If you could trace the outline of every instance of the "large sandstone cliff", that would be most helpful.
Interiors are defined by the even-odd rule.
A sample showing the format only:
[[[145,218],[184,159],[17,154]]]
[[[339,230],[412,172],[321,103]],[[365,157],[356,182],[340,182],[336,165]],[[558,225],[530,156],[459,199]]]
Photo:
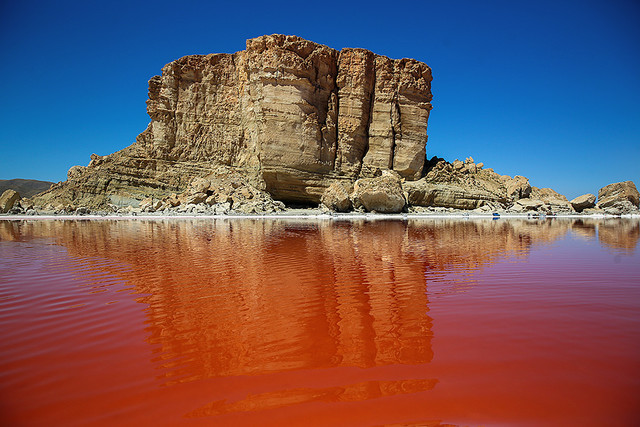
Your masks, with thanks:
[[[431,108],[431,70],[426,64],[410,59],[393,60],[362,49],[347,48],[339,51],[294,36],[270,35],[247,40],[246,50],[229,54],[191,55],[167,64],[160,75],[150,79],[147,110],[152,122],[131,146],[107,156],[93,156],[88,167],[76,166],[70,169],[67,181],[55,185],[37,198],[37,202],[93,206],[109,204],[121,205],[133,203],[149,196],[158,197],[185,190],[195,178],[211,174],[239,172],[257,188],[265,190],[277,199],[289,202],[318,203],[325,189],[334,182],[353,183],[357,178],[371,177],[380,170],[391,169],[407,180],[421,179],[424,169],[427,122]]]

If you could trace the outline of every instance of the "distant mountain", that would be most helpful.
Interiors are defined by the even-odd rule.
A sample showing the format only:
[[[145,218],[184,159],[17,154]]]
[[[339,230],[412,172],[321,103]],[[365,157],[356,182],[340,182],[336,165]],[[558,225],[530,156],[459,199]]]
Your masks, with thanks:
[[[5,190],[10,189],[17,191],[22,198],[28,198],[34,195],[49,189],[53,182],[24,179],[12,179],[10,180],[0,180],[0,194],[2,194]]]

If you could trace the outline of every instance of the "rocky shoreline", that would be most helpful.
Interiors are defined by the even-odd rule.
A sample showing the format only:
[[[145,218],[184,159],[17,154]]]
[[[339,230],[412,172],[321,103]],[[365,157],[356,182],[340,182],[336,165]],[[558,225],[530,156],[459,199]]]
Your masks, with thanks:
[[[534,188],[526,177],[502,175],[470,158],[450,162],[437,157],[427,158],[427,124],[431,107],[431,68],[415,59],[392,59],[358,48],[333,49],[298,37],[274,34],[247,40],[246,50],[230,54],[190,55],[166,64],[161,75],[150,78],[147,109],[151,122],[129,147],[103,157],[92,153],[88,166],[71,166],[65,181],[54,184],[47,190],[27,199],[9,188],[0,197],[0,214],[21,215],[76,215],[121,216],[154,215],[181,216],[283,215],[296,210],[295,215],[327,214],[493,215],[550,216],[583,214],[617,216],[638,214],[640,195],[633,181],[613,183],[600,189],[597,194],[585,194],[571,200],[551,188]]]
[[[441,159],[436,160],[424,178],[417,181],[406,181],[393,171],[381,170],[374,177],[358,179],[352,186],[336,183],[328,187],[317,206],[287,205],[249,183],[242,175],[235,173],[211,175],[194,179],[185,191],[179,194],[173,193],[162,198],[150,197],[121,206],[110,204],[94,207],[57,204],[38,205],[38,196],[23,199],[15,190],[6,190],[0,197],[0,215],[7,215],[64,217],[69,216],[120,217],[151,216],[249,216],[254,217],[275,216],[328,216],[335,217],[392,215],[399,216],[431,216],[435,215],[458,216],[572,217],[589,215],[596,216],[639,216],[640,194],[632,181],[609,184],[598,191],[598,196],[586,194],[571,200],[551,189],[532,187],[527,178],[503,176],[474,163],[469,157],[465,162],[448,163]]]
[[[623,218],[640,219],[640,211],[629,213],[614,214],[605,212],[599,213],[581,213],[549,214],[533,212],[526,213],[494,212],[473,212],[442,208],[411,210],[407,212],[390,214],[366,212],[357,212],[339,213],[320,208],[298,209],[293,208],[271,213],[251,214],[231,211],[227,213],[203,212],[186,212],[166,211],[146,212],[135,209],[125,212],[107,212],[103,211],[64,213],[31,210],[26,213],[8,213],[0,214],[0,220],[116,220],[157,219],[202,219],[206,218],[219,219],[289,219],[372,220],[391,220],[451,218],[456,219],[525,219],[536,220],[559,219],[602,219]]]

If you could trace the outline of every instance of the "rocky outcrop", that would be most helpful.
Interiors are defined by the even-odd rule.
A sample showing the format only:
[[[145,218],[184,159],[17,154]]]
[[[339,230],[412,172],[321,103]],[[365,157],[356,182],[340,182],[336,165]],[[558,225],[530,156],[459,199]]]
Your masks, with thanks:
[[[617,203],[622,202],[628,202],[633,206],[637,208],[640,203],[640,195],[635,185],[632,181],[626,181],[624,182],[612,183],[600,189],[598,193],[598,201],[597,206],[602,209],[612,206]]]
[[[504,180],[508,197],[515,201],[523,198],[527,198],[531,195],[532,188],[527,178],[517,175],[512,178],[507,177]]]
[[[438,207],[442,207],[467,210],[474,209],[484,206],[492,202],[497,202],[498,206],[502,207],[502,198],[486,190],[479,188],[468,188],[462,185],[453,183],[449,184],[437,183],[430,182],[425,179],[413,182],[406,182],[404,187],[408,194],[408,201],[412,206]]]
[[[539,200],[543,202],[543,206],[545,211],[553,213],[571,213],[575,210],[572,205],[568,200],[567,197],[550,188],[539,188],[532,186],[529,198]]]
[[[20,194],[14,190],[9,189],[4,191],[0,197],[0,213],[6,213],[10,211],[13,207],[16,202],[20,200]]]
[[[592,194],[584,194],[573,199],[569,202],[572,206],[577,212],[581,212],[585,209],[589,208],[593,208],[595,206],[596,196]]]
[[[403,186],[408,195],[408,202],[415,206],[430,206],[460,209],[474,209],[484,206],[488,206],[504,208],[509,205],[510,199],[507,194],[507,188],[502,177],[489,169],[483,169],[483,164],[476,164],[470,156],[464,162],[457,160],[451,163],[435,158],[429,162],[430,169],[424,178],[413,182],[406,181]]]
[[[275,199],[293,202],[318,203],[326,188],[335,182],[345,182],[350,185],[360,178],[372,177],[380,170],[394,170],[407,180],[420,179],[424,168],[427,122],[431,108],[431,70],[427,65],[412,59],[390,59],[362,49],[344,49],[340,51],[294,36],[270,35],[247,40],[246,50],[229,54],[191,55],[167,64],[160,75],[150,79],[147,107],[151,122],[131,146],[107,156],[92,155],[88,167],[75,166],[69,170],[67,181],[56,185],[37,200],[42,204],[53,203],[93,206],[111,204],[121,205],[136,204],[148,197],[160,198],[184,191],[195,178],[215,173],[239,172],[256,188],[267,192]]]

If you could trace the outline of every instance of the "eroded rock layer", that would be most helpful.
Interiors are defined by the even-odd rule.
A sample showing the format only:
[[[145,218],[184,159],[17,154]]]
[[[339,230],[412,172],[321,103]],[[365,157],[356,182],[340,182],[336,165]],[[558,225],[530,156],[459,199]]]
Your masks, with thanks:
[[[424,167],[427,123],[431,106],[431,70],[427,65],[412,59],[393,60],[362,49],[344,49],[340,51],[293,36],[271,35],[247,40],[246,50],[230,54],[191,55],[165,65],[161,75],[150,78],[147,110],[152,122],[130,147],[107,156],[93,156],[89,167],[73,167],[67,179],[39,197],[39,201],[90,205],[131,203],[149,196],[160,196],[184,190],[195,178],[228,169],[242,173],[256,188],[265,190],[276,199],[294,202],[318,203],[325,189],[335,182],[353,183],[356,179],[372,176],[380,169],[392,169],[408,180],[420,179]]]

